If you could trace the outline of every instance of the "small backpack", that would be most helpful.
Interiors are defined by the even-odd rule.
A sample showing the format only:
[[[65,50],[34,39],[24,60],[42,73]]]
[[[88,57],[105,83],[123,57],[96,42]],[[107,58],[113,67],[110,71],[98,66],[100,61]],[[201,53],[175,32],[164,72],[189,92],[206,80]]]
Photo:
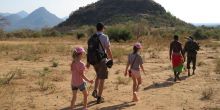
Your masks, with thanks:
[[[95,34],[91,36],[88,41],[88,45],[87,62],[92,65],[96,65],[96,64],[100,63],[103,58],[107,58],[107,56],[103,47],[99,38],[100,35]],[[103,51],[99,51],[101,50],[99,48],[100,44]]]
[[[193,53],[198,53],[196,51],[200,50],[199,49],[199,44],[198,46],[197,42],[193,41],[189,41],[191,42],[188,42],[188,48],[187,46],[188,50],[187,48],[188,52]]]

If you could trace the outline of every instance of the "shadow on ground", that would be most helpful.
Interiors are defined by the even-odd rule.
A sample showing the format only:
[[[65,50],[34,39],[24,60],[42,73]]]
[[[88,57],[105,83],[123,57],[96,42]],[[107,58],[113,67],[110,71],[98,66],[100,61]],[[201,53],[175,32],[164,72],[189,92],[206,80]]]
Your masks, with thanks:
[[[145,92],[146,90],[155,89],[169,87],[179,82],[173,82],[174,78],[173,80],[173,77],[169,77],[171,78],[166,79],[166,81],[157,83],[158,82],[155,83],[154,81],[153,84],[150,85],[144,88]],[[187,76],[183,76],[179,78],[183,81],[184,80],[186,80]]]
[[[127,108],[133,106],[135,106],[135,103],[127,102],[123,102],[125,103],[110,106],[100,108],[99,110],[119,110]],[[90,107],[96,105],[95,101],[92,101],[88,103],[88,107]],[[76,105],[76,109],[73,110],[82,110],[82,104],[78,104],[80,105]],[[59,109],[62,110],[70,110],[70,107],[65,107],[67,108]]]
[[[134,103],[128,102],[124,102],[124,103],[110,106],[105,107],[98,109],[101,110],[120,110],[125,109],[129,107],[137,105]]]
[[[79,104],[75,106],[77,107],[73,110],[82,110],[83,104]],[[96,101],[91,101],[88,103],[88,107],[90,107],[96,105]],[[60,109],[61,110],[71,110],[70,107],[68,107]]]

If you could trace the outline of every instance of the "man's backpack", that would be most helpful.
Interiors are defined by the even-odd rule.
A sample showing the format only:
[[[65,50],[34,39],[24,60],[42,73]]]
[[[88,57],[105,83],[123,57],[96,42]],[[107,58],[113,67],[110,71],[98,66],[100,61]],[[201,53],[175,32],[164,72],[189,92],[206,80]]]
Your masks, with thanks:
[[[198,43],[194,41],[189,41],[188,44],[187,51],[190,53],[197,53],[197,52],[199,49],[200,48]]]
[[[87,58],[87,62],[92,65],[95,65],[101,62],[102,59],[107,58],[107,56],[103,47],[99,38],[100,35],[94,34],[93,37],[92,35],[88,41],[88,45]],[[100,47],[101,44],[102,51],[100,51],[99,47]]]

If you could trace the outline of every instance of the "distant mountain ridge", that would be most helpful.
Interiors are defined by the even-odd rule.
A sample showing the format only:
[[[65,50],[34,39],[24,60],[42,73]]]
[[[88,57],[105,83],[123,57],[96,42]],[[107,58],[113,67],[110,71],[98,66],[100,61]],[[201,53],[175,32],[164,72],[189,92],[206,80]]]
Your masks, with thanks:
[[[22,11],[18,13],[10,15],[5,17],[10,23],[8,24],[10,25],[5,28],[6,31],[12,31],[22,29],[28,29],[37,30],[48,27],[52,27],[58,24],[63,21],[63,20],[59,18],[55,15],[46,10],[44,7],[40,7],[28,15],[29,14],[24,11]]]
[[[73,12],[67,20],[59,24],[56,28],[75,28],[84,25],[93,25],[97,23],[98,22],[103,22],[108,25],[121,23],[131,21],[135,21],[137,22],[142,19],[146,20],[149,24],[149,25],[153,27],[158,26],[158,27],[163,26],[169,27],[182,26],[190,26],[190,25],[166,12],[166,11],[161,5],[157,3],[152,0],[100,0],[97,2],[89,5],[85,7],[79,8],[80,9],[74,12]]]
[[[4,16],[8,16],[12,13],[0,13],[0,16],[6,17]]]
[[[9,25],[13,24],[26,17],[27,15],[28,17],[28,13],[24,11],[21,11],[15,14],[9,14],[8,16],[4,16],[4,17],[7,21],[9,24]]]
[[[17,13],[16,14],[23,18],[27,17],[28,15],[29,14],[25,11],[21,11]]]

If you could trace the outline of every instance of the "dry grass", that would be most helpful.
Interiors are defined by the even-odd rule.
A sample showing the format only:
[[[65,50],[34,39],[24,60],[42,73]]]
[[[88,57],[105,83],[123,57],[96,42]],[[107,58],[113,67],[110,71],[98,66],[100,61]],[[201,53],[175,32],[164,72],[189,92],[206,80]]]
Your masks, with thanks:
[[[52,64],[51,68],[52,67],[55,67],[53,68],[58,67],[59,63],[57,61],[53,61]]]
[[[128,85],[130,82],[131,81],[130,78],[122,77],[118,76],[120,77],[117,77],[116,82],[117,85]]]
[[[107,109],[111,110],[116,109],[134,109],[143,110],[147,106],[151,109],[177,109],[176,107],[183,102],[186,109],[197,109],[206,106],[201,100],[195,100],[195,97],[200,97],[205,100],[210,100],[213,102],[211,110],[219,110],[214,108],[216,103],[214,101],[220,99],[217,93],[218,87],[213,74],[214,70],[212,67],[216,66],[215,72],[219,71],[220,64],[215,61],[217,57],[213,57],[213,59],[208,59],[207,56],[215,56],[216,53],[207,53],[206,51],[216,52],[212,50],[216,48],[204,48],[201,52],[201,62],[198,62],[198,75],[186,79],[180,82],[182,83],[169,84],[167,80],[172,73],[169,69],[167,58],[168,54],[168,48],[170,40],[152,37],[148,36],[147,38],[143,38],[142,42],[143,48],[141,54],[146,61],[149,61],[144,64],[145,69],[151,76],[143,79],[143,86],[150,89],[146,90],[140,90],[139,96],[142,97],[139,103],[133,106],[124,107],[122,103],[130,101],[131,94],[131,84],[132,80],[127,77],[123,77],[125,64],[124,64],[127,60],[127,55],[132,52],[132,45],[136,42],[135,40],[121,43],[116,43],[112,42],[112,48],[114,57],[115,65],[110,71],[110,76],[105,85],[104,95],[106,102],[100,105],[91,106],[89,109]],[[31,39],[27,40],[22,39],[18,42],[12,41],[13,42],[0,43],[0,58],[3,68],[1,73],[9,73],[6,71],[19,65],[20,70],[15,70],[15,74],[12,79],[10,77],[12,74],[8,75],[9,77],[1,77],[0,79],[8,79],[7,84],[0,86],[0,109],[61,109],[69,106],[70,98],[71,97],[70,78],[71,48],[78,45],[86,47],[86,42],[82,40],[72,41],[70,39],[62,38],[43,38],[41,39]],[[7,95],[1,97],[4,91],[3,88],[9,88],[12,86],[16,87],[14,91],[9,92],[6,90]],[[88,71],[88,78],[93,78],[94,71],[92,67]],[[188,101],[194,103],[184,103],[183,100],[179,100],[175,98],[176,96],[180,98],[187,97]],[[192,97],[188,97],[188,93],[184,91],[200,91],[200,93],[192,92]],[[206,87],[211,87],[201,91],[199,88],[207,83]],[[156,61],[157,56],[159,52],[161,62]],[[7,103],[1,102],[6,99],[10,99]],[[91,86],[90,94],[93,89],[93,86]],[[89,97],[89,102],[92,100],[90,95]],[[17,57],[18,57],[16,61],[12,59]],[[188,75],[186,74],[182,74],[183,77]],[[175,104],[170,105],[168,104],[175,102]],[[171,96],[164,94],[169,94],[172,92]],[[78,97],[80,101],[83,97]],[[156,100],[154,101],[149,101],[149,96],[151,100]],[[2,108],[2,106],[7,106],[7,108]],[[191,85],[195,83],[198,85]],[[198,108],[195,104],[200,106]],[[152,105],[159,105],[157,106],[150,106]],[[121,106],[123,108],[116,108]],[[203,80],[204,76],[206,80]],[[24,60],[31,59],[28,61]],[[210,67],[209,69],[208,63]],[[121,97],[114,97],[119,96]]]
[[[214,93],[214,92],[213,88],[209,87],[209,88],[203,90],[202,93],[202,98],[200,99],[205,100],[209,100],[213,97]]]
[[[115,85],[116,83],[115,90],[119,90],[119,85],[128,85],[130,83],[131,79],[130,78],[126,78],[118,76],[116,79]]]
[[[116,63],[125,63],[127,61],[127,57],[129,53],[133,53],[132,52],[131,48],[117,47],[113,47],[112,50],[113,58],[116,59]]]
[[[2,77],[0,79],[0,85],[4,85],[8,84],[12,81],[15,76],[15,73],[13,72],[9,72],[6,74],[2,75]]]
[[[216,74],[220,74],[220,59],[217,59],[216,62],[216,66],[215,70]]]
[[[115,71],[115,74],[120,74],[120,72],[122,71],[119,70]]]
[[[201,66],[206,65],[206,63],[202,61],[201,61],[197,63],[197,66],[200,67]]]
[[[36,83],[39,87],[39,90],[44,92],[45,91],[49,91],[50,93],[54,92],[56,87],[55,86],[53,83],[51,83],[49,79],[51,77],[49,75],[51,74],[51,70],[47,67],[46,66],[43,70],[38,72],[39,73],[38,82]]]
[[[16,78],[16,79],[20,79],[24,76],[22,75],[25,74],[25,71],[21,69],[14,69],[16,70],[12,70],[5,74],[3,74],[0,78],[0,87],[1,85],[5,85],[9,84],[12,80]]]
[[[207,108],[209,109],[205,109],[208,110],[220,110],[220,108]]]
[[[15,61],[20,60],[32,61],[36,61],[40,60],[41,57],[47,55],[55,54],[56,55],[70,55],[71,51],[71,47],[67,45],[58,44],[52,43],[43,43],[39,42],[41,43],[29,44],[0,44],[0,50],[1,55],[0,56],[4,57],[8,57],[14,59]]]

